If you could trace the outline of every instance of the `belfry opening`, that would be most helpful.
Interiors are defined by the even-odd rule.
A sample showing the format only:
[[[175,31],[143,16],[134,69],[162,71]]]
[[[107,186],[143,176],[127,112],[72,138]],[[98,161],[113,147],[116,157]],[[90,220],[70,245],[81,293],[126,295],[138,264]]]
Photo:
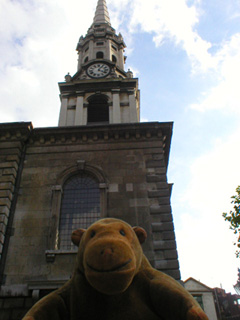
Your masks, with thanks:
[[[109,123],[109,105],[107,99],[107,97],[103,95],[93,95],[95,96],[89,98],[89,102],[87,116],[87,122],[88,124],[97,123]]]

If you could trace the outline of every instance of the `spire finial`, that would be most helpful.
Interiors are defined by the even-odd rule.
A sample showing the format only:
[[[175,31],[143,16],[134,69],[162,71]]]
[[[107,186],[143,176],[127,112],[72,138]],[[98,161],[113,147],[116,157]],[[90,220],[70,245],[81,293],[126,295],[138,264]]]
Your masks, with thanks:
[[[111,25],[108,11],[107,7],[106,2],[105,0],[98,0],[98,2],[94,18],[93,23],[94,24],[107,23],[105,24]]]

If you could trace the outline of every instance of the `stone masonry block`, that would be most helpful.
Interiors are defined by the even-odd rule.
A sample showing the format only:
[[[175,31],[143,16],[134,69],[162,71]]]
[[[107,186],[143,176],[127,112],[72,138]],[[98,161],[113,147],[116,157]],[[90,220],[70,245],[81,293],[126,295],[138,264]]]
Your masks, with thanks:
[[[154,168],[161,167],[165,167],[165,163],[164,160],[149,160],[151,161],[147,161],[146,166],[148,168]]]
[[[164,253],[164,251],[162,250],[160,251],[156,251],[154,252],[155,258],[155,260],[165,260],[166,259]]]
[[[159,168],[155,168],[155,174],[158,175],[165,176],[166,178],[166,167],[157,167]]]
[[[0,223],[2,223],[6,225],[7,225],[8,219],[6,215],[2,214],[0,214]]]
[[[133,190],[133,184],[131,183],[127,183],[126,186],[126,191],[128,192],[132,192]]]
[[[158,153],[160,154],[153,154],[153,157],[152,155],[153,160],[163,160],[164,158],[164,157],[163,153]]]
[[[0,190],[9,190],[13,192],[14,188],[13,184],[10,182],[0,182]]]
[[[167,213],[171,213],[171,206],[169,205],[154,205],[150,206],[150,213],[153,214]]]
[[[158,182],[156,183],[157,189],[168,189],[169,191],[169,186],[167,182]]]
[[[119,187],[118,184],[114,183],[110,184],[109,183],[109,188],[108,192],[118,192],[119,191]]]
[[[172,249],[176,249],[176,242],[172,240],[169,240],[165,241],[153,241],[154,250],[163,250]]]
[[[166,270],[166,271],[164,270],[165,273],[172,277],[176,280],[180,280],[180,278],[181,278],[179,269],[171,270],[172,269],[168,270],[170,269]]]
[[[149,142],[148,144],[148,148],[143,149],[143,153],[147,155],[157,154],[161,153],[159,154],[163,153],[163,147],[162,149],[163,144],[162,141],[158,141],[158,145],[156,148],[155,144],[153,148],[151,148]]]
[[[163,240],[163,236],[161,235],[164,233],[160,232],[152,232],[152,240],[154,241],[158,241]]]
[[[9,161],[7,162],[1,162],[0,164],[0,168],[15,168],[17,171],[18,167],[18,163],[15,161]]]
[[[147,182],[149,183],[156,182],[160,182],[161,180],[161,175],[147,175]]]
[[[139,206],[137,209],[137,214],[143,216],[145,219],[149,217],[149,207],[144,206],[142,207]],[[135,215],[136,213],[136,208],[134,207],[130,207],[132,208],[129,208],[128,214],[131,215]]]
[[[4,149],[7,149],[7,153],[8,155],[11,151],[12,150],[15,154],[16,150],[20,149],[21,151],[22,145],[21,141],[1,141],[0,144],[0,150],[1,148],[4,152]]]
[[[11,154],[13,155],[8,155],[6,158],[7,161],[14,161],[18,162],[19,160],[19,155],[15,154]]]
[[[0,223],[0,233],[5,234],[6,229],[6,225],[4,223]]]
[[[168,189],[166,190],[154,190],[148,191],[148,194],[149,198],[157,198],[167,196],[169,196],[169,191]]]
[[[9,214],[9,208],[5,205],[1,206],[0,207],[0,214],[3,214],[7,216],[8,218]]]
[[[0,206],[7,206],[9,209],[11,205],[11,201],[7,198],[0,198]]]
[[[159,260],[155,262],[155,268],[159,270],[170,269],[177,269],[179,266],[179,264],[177,260]]]
[[[159,215],[152,215],[151,218],[151,222],[154,223],[161,223],[172,222],[172,215],[170,214],[161,214]]]
[[[158,232],[169,231],[173,231],[174,229],[173,223],[171,222],[167,222],[163,223],[152,223],[152,228],[153,232]]]
[[[11,200],[12,200],[12,192],[9,190],[0,190],[0,198],[7,198]]]
[[[175,240],[175,233],[171,231],[167,231],[162,233],[163,239],[164,240]]]
[[[173,218],[171,213],[167,214],[160,214],[159,217],[159,222],[172,222]]]
[[[178,257],[177,251],[175,250],[168,250],[164,251],[164,257],[167,259],[177,259]]]
[[[170,206],[170,201],[169,197],[159,197],[159,204],[162,205],[168,205],[169,204]]]
[[[135,199],[130,199],[129,202],[129,206],[132,207],[145,207],[149,205],[148,200],[147,198],[133,198]]]
[[[6,182],[14,184],[15,182],[15,177],[11,175],[7,175],[3,176],[0,175],[0,182],[2,183]]]
[[[15,168],[7,168],[9,169],[4,169],[3,171],[3,175],[14,175],[12,176],[16,177],[17,172]]]
[[[5,238],[5,237],[1,232],[0,235],[0,243],[3,244],[4,244]]]
[[[14,284],[10,285],[2,285],[1,288],[0,297],[10,298],[15,297],[27,297],[29,293],[28,286],[27,284]]]
[[[18,146],[19,147],[13,147],[15,143],[11,143],[10,141],[10,145],[8,143],[8,146],[5,146],[0,142],[1,155],[7,155],[5,156],[14,155],[19,155],[20,157],[22,148]],[[10,146],[10,148],[8,147]]]

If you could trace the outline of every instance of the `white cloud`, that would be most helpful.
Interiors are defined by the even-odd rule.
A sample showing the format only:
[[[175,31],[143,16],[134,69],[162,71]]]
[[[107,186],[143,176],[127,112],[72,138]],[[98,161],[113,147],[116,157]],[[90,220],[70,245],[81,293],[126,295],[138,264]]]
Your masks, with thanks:
[[[62,0],[58,1],[54,0],[49,1],[45,0],[40,0],[37,4],[33,1],[12,1],[4,0],[0,2],[0,53],[1,57],[0,64],[0,95],[1,99],[0,110],[0,122],[19,121],[27,121],[31,120],[35,126],[48,126],[57,125],[57,121],[60,104],[58,97],[59,93],[57,85],[58,81],[64,81],[64,76],[69,70],[73,75],[77,70],[77,55],[74,50],[76,46],[79,36],[86,33],[87,29],[92,23],[94,8],[96,5],[96,0],[89,0],[86,9],[83,1],[71,0],[67,2]]]
[[[240,129],[239,129],[228,137],[223,138],[226,140],[220,139],[216,140],[212,151],[197,158],[191,167],[192,181],[187,194],[186,199],[196,209],[204,211],[206,203],[209,209],[219,210],[225,206],[226,207],[230,196],[240,182],[240,170],[237,170],[239,164],[240,152],[238,146],[240,138]],[[205,202],[198,201],[203,198]],[[222,203],[225,199],[226,203]]]
[[[239,33],[232,36],[230,40],[224,43],[221,49],[216,53],[215,59],[217,62],[218,68],[216,71],[216,75],[219,79],[217,83],[214,87],[210,88],[208,92],[203,92],[200,98],[201,101],[191,105],[190,108],[203,112],[209,110],[226,110],[232,112],[239,113],[240,111],[239,105],[240,97],[239,82],[240,84],[240,33]]]
[[[208,218],[194,217],[190,214],[182,215],[182,219],[186,226],[176,232],[178,249],[180,263],[180,267],[183,281],[189,277],[193,277],[198,280],[211,287],[223,287],[226,291],[234,292],[233,286],[237,281],[237,271],[239,266],[239,262],[235,256],[232,236],[224,223],[217,220],[218,219],[213,220]]]
[[[190,168],[191,176],[189,184],[182,194],[179,194],[176,202],[175,215],[180,207],[184,204],[185,212],[179,217],[180,221],[177,230],[177,240],[180,259],[180,266],[183,273],[183,279],[192,276],[210,286],[219,286],[221,282],[225,289],[233,291],[230,284],[235,285],[237,278],[238,259],[236,259],[234,253],[236,249],[233,244],[235,237],[228,224],[222,217],[222,212],[228,212],[231,208],[231,197],[235,192],[236,187],[240,184],[240,174],[239,165],[240,151],[238,147],[240,136],[240,129],[224,140],[217,140],[211,152],[205,154],[195,160]]]
[[[200,37],[195,29],[199,21],[201,14],[201,10],[198,6],[196,1],[192,6],[187,6],[187,1],[183,0],[170,0],[168,1],[152,0],[147,1],[143,0],[134,0],[131,5],[132,13],[129,26],[130,33],[135,33],[139,26],[140,30],[153,34],[153,40],[158,47],[166,40],[172,40],[176,45],[180,45],[185,51],[192,63],[193,70],[197,69],[206,70],[213,67],[215,62],[208,50],[211,48],[211,44]]]
[[[113,10],[114,21],[119,26],[122,22],[127,23],[129,32],[133,36],[139,31],[151,33],[156,46],[160,46],[166,41],[171,41],[182,48],[186,53],[191,63],[193,73],[199,72],[206,73],[211,70],[220,74],[219,69],[224,62],[226,57],[234,56],[239,49],[237,36],[232,38],[228,44],[228,42],[220,44],[220,50],[214,53],[211,49],[216,47],[216,43],[211,43],[200,36],[197,30],[199,22],[204,15],[200,0],[196,1],[191,1],[191,5],[188,0],[171,0],[167,1],[161,0],[132,0],[134,1],[125,0],[123,5],[119,8],[119,3],[115,0],[111,0],[110,3]],[[132,40],[128,34],[127,39],[130,46],[132,45]],[[235,51],[229,51],[228,48],[232,49],[235,44]]]

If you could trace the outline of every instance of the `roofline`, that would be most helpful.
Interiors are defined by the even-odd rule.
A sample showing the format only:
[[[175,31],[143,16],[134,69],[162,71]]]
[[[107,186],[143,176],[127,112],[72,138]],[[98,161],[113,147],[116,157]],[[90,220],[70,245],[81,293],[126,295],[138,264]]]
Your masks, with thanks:
[[[209,287],[201,282],[197,280],[192,277],[189,277],[189,278],[184,281],[183,280],[184,284],[190,280],[194,280],[193,281],[198,283],[206,288],[211,291],[213,291],[213,288]],[[196,291],[198,291],[197,289]]]

